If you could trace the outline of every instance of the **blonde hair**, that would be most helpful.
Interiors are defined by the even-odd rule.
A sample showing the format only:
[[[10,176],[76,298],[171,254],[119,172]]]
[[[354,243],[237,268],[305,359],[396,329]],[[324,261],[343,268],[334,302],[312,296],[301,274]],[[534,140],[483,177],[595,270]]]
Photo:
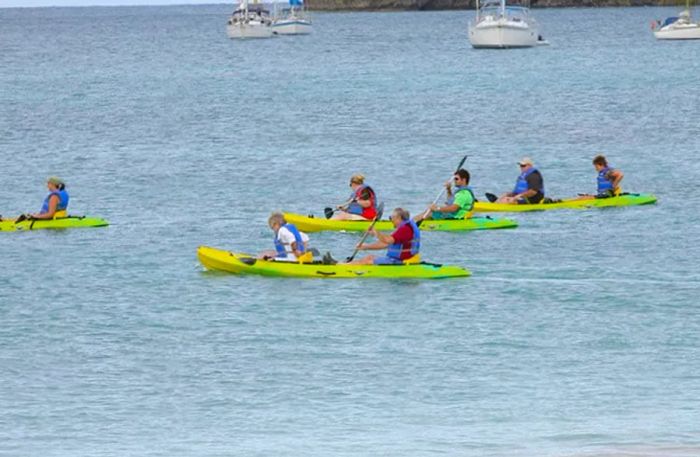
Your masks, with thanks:
[[[365,179],[364,175],[360,174],[355,174],[351,177],[350,182],[353,183],[362,185],[363,184]]]

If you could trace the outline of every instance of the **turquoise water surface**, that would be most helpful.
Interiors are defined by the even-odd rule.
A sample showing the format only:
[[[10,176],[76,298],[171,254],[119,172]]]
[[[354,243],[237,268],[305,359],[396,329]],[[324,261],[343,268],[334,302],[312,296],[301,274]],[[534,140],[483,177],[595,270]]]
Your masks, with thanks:
[[[232,7],[220,6],[0,9],[0,89],[1,213],[6,216],[40,209],[47,175],[60,174],[71,193],[71,213],[106,217],[110,228],[0,234],[4,265],[0,279],[0,454],[11,456],[300,456],[700,456],[699,161],[700,43],[655,42],[648,21],[677,12],[672,8],[536,10],[550,47],[500,52],[471,50],[465,29],[472,12],[314,14],[314,35],[239,42],[226,39],[225,22]],[[204,272],[194,253],[202,244],[252,253],[273,247],[265,219],[275,209],[322,215],[322,208],[345,200],[349,175],[362,171],[389,207],[403,206],[416,213],[432,200],[465,153],[476,193],[505,191],[514,184],[520,156],[533,156],[543,173],[549,195],[563,197],[593,190],[596,176],[590,159],[600,151],[625,172],[624,190],[656,193],[658,205],[635,208],[519,214],[517,230],[424,234],[423,258],[468,267],[473,277],[447,281],[332,281],[238,277]],[[351,254],[358,234],[312,233],[313,245],[340,258]]]

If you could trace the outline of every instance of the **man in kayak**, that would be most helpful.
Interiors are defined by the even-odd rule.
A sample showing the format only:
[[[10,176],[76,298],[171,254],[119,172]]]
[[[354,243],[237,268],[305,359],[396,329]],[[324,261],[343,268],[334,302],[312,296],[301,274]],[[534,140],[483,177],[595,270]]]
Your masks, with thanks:
[[[365,177],[360,174],[356,174],[351,177],[350,184],[352,191],[349,201],[344,205],[339,206],[331,219],[340,220],[373,220],[376,214],[376,195],[373,189],[364,183]]]
[[[470,175],[468,171],[464,169],[459,169],[454,175],[453,179],[455,187],[453,192],[452,183],[449,181],[445,183],[447,198],[446,205],[442,206],[437,204],[433,204],[423,213],[414,217],[414,221],[419,222],[425,219],[431,219],[435,220],[446,219],[464,219],[469,217],[473,208],[475,199],[474,195],[469,185],[470,179]]]
[[[277,212],[273,212],[268,219],[269,226],[275,234],[274,239],[275,251],[266,251],[260,254],[259,258],[267,260],[286,261],[294,262],[299,261],[312,261],[312,255],[308,248],[309,237],[304,233],[299,231],[293,224],[287,223],[282,213]]]
[[[415,222],[410,217],[409,212],[401,208],[395,208],[391,215],[390,219],[396,229],[389,235],[379,232],[373,228],[370,233],[377,238],[376,242],[367,244],[363,243],[358,244],[357,249],[362,250],[375,250],[388,249],[385,256],[368,255],[350,263],[352,264],[373,265],[400,265],[405,263],[409,259],[413,260],[419,258],[417,257],[420,247],[420,231]]]
[[[59,218],[63,218],[67,216],[67,209],[69,201],[69,196],[65,188],[65,183],[59,177],[50,177],[47,181],[47,186],[49,193],[45,199],[39,213],[24,215],[20,215],[15,222],[20,222],[24,220],[42,220]]]
[[[595,169],[598,173],[597,178],[597,195],[583,195],[578,199],[610,198],[621,194],[621,190],[620,183],[624,177],[623,171],[614,168],[609,165],[605,156],[603,155],[597,155],[592,162]]]
[[[544,198],[544,190],[543,177],[537,168],[535,168],[534,163],[530,157],[523,157],[518,163],[521,172],[517,179],[516,184],[513,191],[502,195],[494,202],[508,204],[533,204],[540,203]]]

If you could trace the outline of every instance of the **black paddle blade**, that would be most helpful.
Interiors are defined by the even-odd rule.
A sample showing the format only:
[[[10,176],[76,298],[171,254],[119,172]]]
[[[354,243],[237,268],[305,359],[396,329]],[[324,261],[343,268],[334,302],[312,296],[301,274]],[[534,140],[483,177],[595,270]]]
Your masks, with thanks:
[[[498,198],[495,194],[491,193],[485,193],[485,195],[489,202],[493,202],[492,203],[498,200]]]
[[[468,157],[468,155],[465,155],[460,162],[457,168],[457,171],[459,171],[462,167],[466,161]]]
[[[331,207],[328,207],[324,208],[324,214],[326,218],[326,219],[330,219],[332,216],[334,212],[334,211]]]

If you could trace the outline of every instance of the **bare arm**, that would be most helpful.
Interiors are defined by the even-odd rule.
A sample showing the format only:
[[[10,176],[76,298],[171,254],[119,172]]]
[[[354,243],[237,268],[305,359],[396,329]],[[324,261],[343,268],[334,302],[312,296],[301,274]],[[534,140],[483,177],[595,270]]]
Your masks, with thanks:
[[[51,195],[49,200],[48,211],[45,213],[40,213],[32,214],[33,219],[52,219],[56,212],[59,200],[58,195]]]

